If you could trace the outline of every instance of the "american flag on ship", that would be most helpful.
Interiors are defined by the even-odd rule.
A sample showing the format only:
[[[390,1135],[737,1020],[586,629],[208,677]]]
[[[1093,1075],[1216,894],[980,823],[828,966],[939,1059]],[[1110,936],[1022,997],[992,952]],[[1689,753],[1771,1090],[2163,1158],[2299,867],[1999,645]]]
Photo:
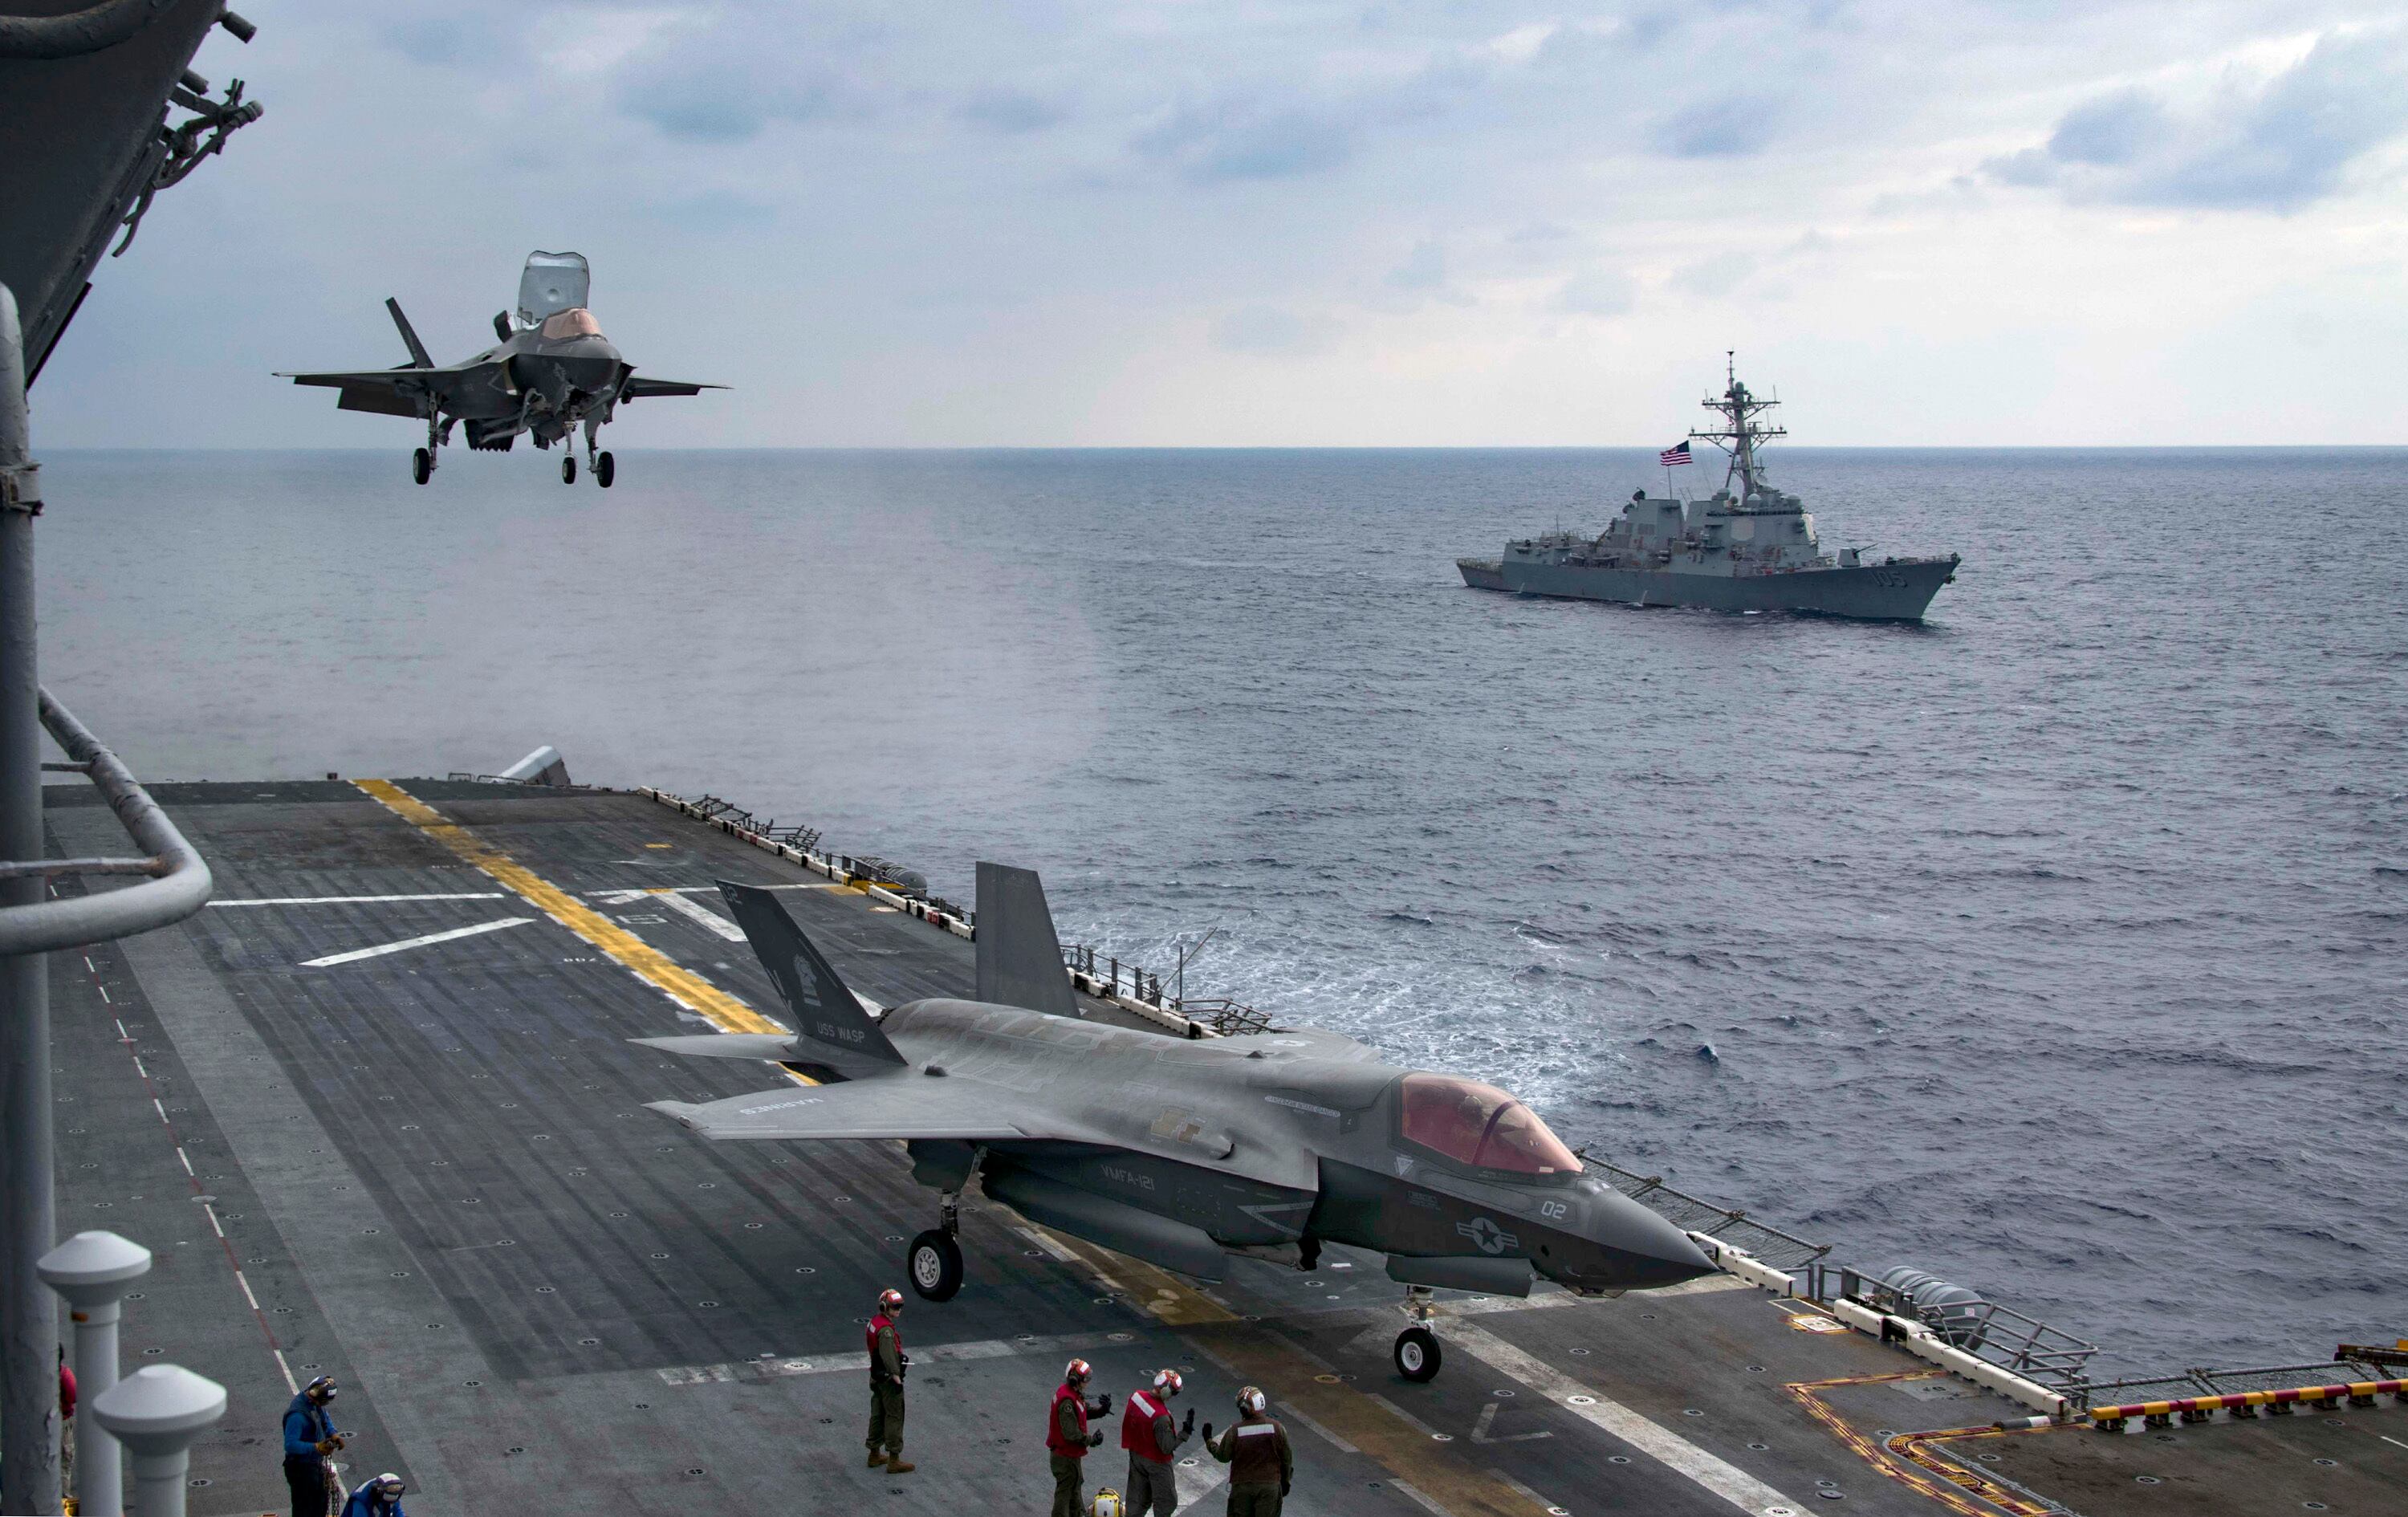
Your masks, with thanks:
[[[1662,451],[1659,454],[1659,465],[1668,467],[1689,464],[1692,460],[1689,441],[1685,440],[1675,447]]]

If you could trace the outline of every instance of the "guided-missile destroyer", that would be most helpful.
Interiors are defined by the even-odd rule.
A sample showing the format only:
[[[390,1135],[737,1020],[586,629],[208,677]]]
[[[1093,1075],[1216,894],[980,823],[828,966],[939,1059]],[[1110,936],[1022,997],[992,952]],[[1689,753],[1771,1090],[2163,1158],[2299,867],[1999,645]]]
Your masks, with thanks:
[[[1722,419],[1718,427],[1688,436],[1724,450],[1728,458],[1726,480],[1711,498],[1695,500],[1636,492],[1608,530],[1593,537],[1567,531],[1508,541],[1498,560],[1458,560],[1466,585],[1523,594],[1740,611],[1772,610],[1809,612],[1869,619],[1919,621],[1941,586],[1952,581],[1959,556],[1867,558],[1859,548],[1824,554],[1802,500],[1771,485],[1757,452],[1762,443],[1786,433],[1757,419],[1780,403],[1752,393],[1731,371],[1724,394],[1702,402]]]

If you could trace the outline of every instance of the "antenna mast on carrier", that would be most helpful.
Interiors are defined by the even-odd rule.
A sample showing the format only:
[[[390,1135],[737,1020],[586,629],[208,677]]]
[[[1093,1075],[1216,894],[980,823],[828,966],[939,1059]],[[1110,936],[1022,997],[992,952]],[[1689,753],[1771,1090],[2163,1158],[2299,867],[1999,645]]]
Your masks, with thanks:
[[[1727,351],[1727,389],[1721,398],[1707,397],[1701,404],[1725,418],[1722,430],[1690,432],[1690,439],[1709,442],[1727,452],[1730,458],[1725,487],[1727,491],[1733,477],[1741,480],[1740,500],[1743,506],[1765,488],[1755,449],[1760,441],[1787,436],[1784,427],[1756,425],[1756,418],[1780,404],[1777,400],[1760,400],[1735,378],[1735,351]]]

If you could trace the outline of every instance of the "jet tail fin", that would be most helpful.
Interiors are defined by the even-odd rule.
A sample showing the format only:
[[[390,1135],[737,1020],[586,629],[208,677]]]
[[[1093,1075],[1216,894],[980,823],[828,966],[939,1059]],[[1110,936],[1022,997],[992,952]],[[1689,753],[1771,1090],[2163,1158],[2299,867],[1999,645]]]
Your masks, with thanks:
[[[394,297],[387,297],[386,306],[408,351],[414,365],[421,368],[432,368],[436,366]]]
[[[904,1066],[905,1059],[797,925],[772,891],[722,880],[718,882],[736,920],[792,1013],[798,1031],[793,1044],[796,1060],[823,1065],[849,1080]]]
[[[1019,1007],[1055,1015],[1076,1017],[1080,1014],[1039,878],[1036,871],[981,861],[977,866],[976,926],[976,998],[982,1002]]]

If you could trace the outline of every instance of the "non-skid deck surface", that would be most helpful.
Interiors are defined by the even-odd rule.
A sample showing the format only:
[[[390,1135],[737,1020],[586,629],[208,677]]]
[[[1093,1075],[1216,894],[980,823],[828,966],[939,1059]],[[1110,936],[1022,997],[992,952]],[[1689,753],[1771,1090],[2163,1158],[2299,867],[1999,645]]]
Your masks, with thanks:
[[[157,793],[217,872],[218,901],[184,926],[54,960],[63,1232],[104,1226],[147,1244],[160,1262],[126,1311],[126,1363],[180,1362],[229,1386],[230,1416],[194,1453],[195,1514],[280,1510],[277,1425],[290,1376],[337,1375],[355,1478],[391,1467],[412,1482],[411,1512],[787,1510],[1042,1511],[1050,1499],[1041,1420],[1063,1359],[1083,1355],[1117,1399],[1164,1365],[1183,1367],[1199,1420],[1226,1423],[1237,1384],[1261,1382],[1289,1421],[1300,1465],[1292,1511],[1344,1514],[1994,1510],[1934,1472],[1878,1451],[1883,1435],[2020,1416],[2017,1409],[1861,1338],[1793,1326],[1799,1308],[1726,1281],[1612,1301],[1465,1302],[1440,1331],[1447,1367],[1432,1384],[1407,1384],[1389,1367],[1399,1295],[1371,1257],[1334,1249],[1312,1276],[1240,1260],[1205,1294],[1133,1262],[1040,1233],[974,1199],[963,1208],[968,1284],[950,1304],[910,1303],[910,1476],[863,1468],[862,1320],[937,1209],[893,1144],[710,1145],[641,1107],[652,1099],[709,1100],[777,1083],[765,1065],[666,1058],[627,1039],[712,1028],[638,970],[666,962],[764,1017],[783,1013],[710,883],[771,884],[855,990],[883,1004],[970,990],[972,947],[637,796],[404,780],[398,808],[348,782],[165,785]],[[2408,1414],[2375,1410],[2260,1428],[2187,1428],[2174,1445],[2067,1431],[1939,1445],[1964,1467],[2007,1476],[1989,1495],[2036,1489],[2084,1512],[2377,1512],[2408,1481]],[[49,816],[61,852],[117,852],[108,813],[62,790]],[[1190,1506],[1220,1510],[1209,1457],[1182,1469]],[[532,878],[600,919],[580,936]],[[1099,1449],[1088,1485],[1120,1482],[1121,1457]],[[1809,1413],[1811,1395],[1851,1437]]]

